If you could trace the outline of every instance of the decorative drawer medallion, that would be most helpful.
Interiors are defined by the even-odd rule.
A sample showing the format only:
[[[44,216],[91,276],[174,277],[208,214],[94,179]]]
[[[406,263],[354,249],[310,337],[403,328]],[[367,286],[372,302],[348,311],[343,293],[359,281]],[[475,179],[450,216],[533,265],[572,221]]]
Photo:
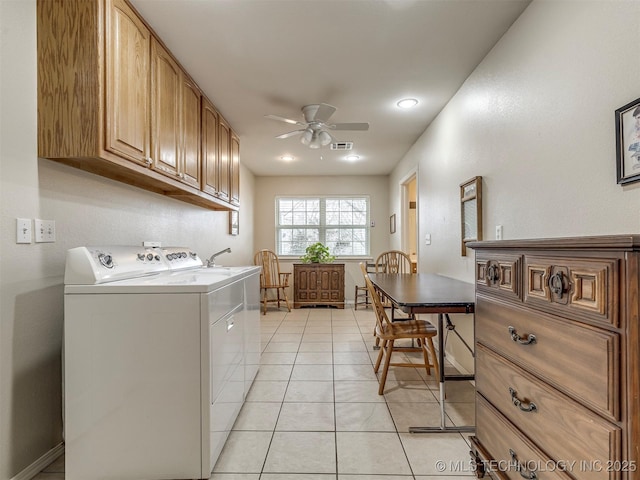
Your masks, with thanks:
[[[481,440],[481,445],[491,457],[485,464],[485,473],[491,473],[494,478],[505,478],[515,480],[529,479],[534,480],[549,480],[572,479],[567,473],[569,467],[554,461],[524,436],[485,399],[478,393],[476,399],[476,437]]]
[[[547,310],[576,320],[606,323],[617,327],[619,323],[618,313],[614,306],[614,297],[613,292],[617,290],[617,281],[618,275],[617,260],[609,259],[570,259],[558,257],[547,257],[525,256],[525,269],[524,302],[533,306]]]
[[[485,290],[509,297],[520,299],[521,295],[520,285],[521,257],[516,255],[505,255],[486,257],[478,255],[476,261],[476,284],[479,289]]]
[[[583,406],[542,382],[532,375],[509,362],[483,345],[478,344],[476,351],[477,372],[476,377],[477,391],[493,404],[507,419],[554,460],[595,461],[602,465],[620,460],[621,431],[619,427],[603,419]],[[580,479],[610,479],[617,478],[605,469],[580,472]]]
[[[616,381],[620,372],[619,335],[602,329],[563,320],[541,313],[478,295],[475,314],[476,328],[476,341],[487,346],[556,388],[593,409],[612,421],[619,421],[620,409],[619,386]]]

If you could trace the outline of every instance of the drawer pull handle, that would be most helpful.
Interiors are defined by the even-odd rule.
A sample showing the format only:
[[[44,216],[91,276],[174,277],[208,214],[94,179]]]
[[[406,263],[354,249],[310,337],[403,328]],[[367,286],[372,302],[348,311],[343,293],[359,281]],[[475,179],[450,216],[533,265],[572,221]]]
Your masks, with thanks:
[[[534,471],[530,471],[526,468],[522,466],[518,460],[515,452],[511,449],[508,450],[511,456],[512,461],[516,464],[516,469],[519,473],[521,477],[530,480],[537,480],[537,475]]]
[[[564,282],[564,276],[563,272],[558,272],[551,276],[548,283],[551,291],[558,296],[561,300],[565,291]]]
[[[487,277],[490,282],[494,283],[499,280],[500,274],[499,268],[495,265],[490,265],[487,269]]]
[[[535,334],[525,334],[525,336],[519,335],[514,327],[510,326],[508,328],[512,340],[517,343],[524,345],[535,344],[537,341]]]
[[[514,389],[510,387],[509,391],[511,395],[511,399],[514,406],[518,407],[521,411],[526,412],[533,412],[537,411],[537,407],[535,403],[529,401],[527,405],[524,402],[517,398],[517,393]]]

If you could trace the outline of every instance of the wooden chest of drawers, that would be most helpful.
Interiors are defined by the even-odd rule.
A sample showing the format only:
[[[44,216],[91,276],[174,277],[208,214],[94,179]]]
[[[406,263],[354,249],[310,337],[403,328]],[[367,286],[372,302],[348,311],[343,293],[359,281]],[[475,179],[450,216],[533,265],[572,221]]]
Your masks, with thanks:
[[[470,439],[478,477],[546,479],[559,478],[640,480],[640,322],[639,317],[640,235],[531,240],[475,242],[468,245],[476,251],[476,435]]]
[[[336,263],[311,263],[307,264],[293,264],[294,282],[294,308],[299,308],[302,306],[313,306],[322,305],[335,306],[339,308],[344,308],[345,301],[344,298],[345,293],[344,280],[345,275],[344,264]]]

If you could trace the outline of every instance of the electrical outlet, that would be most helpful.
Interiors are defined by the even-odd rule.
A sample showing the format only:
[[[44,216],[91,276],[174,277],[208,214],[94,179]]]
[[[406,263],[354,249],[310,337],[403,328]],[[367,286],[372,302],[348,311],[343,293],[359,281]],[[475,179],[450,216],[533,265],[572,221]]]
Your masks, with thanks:
[[[17,218],[16,221],[16,243],[21,244],[32,244],[32,226],[31,219]]]
[[[496,228],[496,240],[502,240],[503,238],[503,226],[501,225],[497,225]]]
[[[35,219],[35,239],[36,243],[52,243],[56,241],[55,228],[55,220],[47,220]]]

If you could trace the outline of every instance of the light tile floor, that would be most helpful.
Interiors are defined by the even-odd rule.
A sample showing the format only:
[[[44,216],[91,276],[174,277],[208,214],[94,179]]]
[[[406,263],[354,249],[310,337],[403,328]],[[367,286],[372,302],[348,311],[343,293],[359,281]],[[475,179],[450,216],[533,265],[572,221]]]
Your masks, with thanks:
[[[436,380],[422,369],[390,368],[384,396],[377,395],[378,383],[372,367],[377,355],[372,334],[375,319],[371,309],[337,309],[313,308],[294,310],[290,313],[270,309],[266,316],[260,316],[263,351],[261,368],[213,472],[212,480],[468,480],[471,476],[468,435],[458,433],[408,434],[409,426],[440,425]],[[448,382],[447,387],[447,423],[453,425],[474,424],[474,387],[468,382]],[[64,460],[63,456],[37,476],[34,480],[64,480]],[[397,353],[419,363],[421,357]]]

